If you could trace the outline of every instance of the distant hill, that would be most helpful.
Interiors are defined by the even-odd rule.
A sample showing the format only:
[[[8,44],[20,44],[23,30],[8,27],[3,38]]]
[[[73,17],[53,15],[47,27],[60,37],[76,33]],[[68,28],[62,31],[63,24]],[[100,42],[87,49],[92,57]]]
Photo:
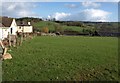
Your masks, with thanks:
[[[22,18],[16,18],[17,21],[24,21],[31,22],[32,26],[33,24],[34,30],[35,31],[42,31],[43,28],[46,27],[49,29],[49,32],[60,32],[64,34],[65,34],[65,32],[69,33],[69,31],[71,35],[73,33],[80,34],[86,34],[90,35],[94,33],[95,31],[102,36],[116,36],[120,35],[120,33],[118,31],[118,22],[91,22],[87,21],[89,22],[81,21],[44,21],[40,18],[26,17]]]
[[[95,30],[99,33],[101,34],[99,35],[105,36],[109,36],[114,35],[112,36],[120,35],[119,31],[117,30],[119,29],[118,26],[118,22],[92,22],[78,21],[55,21],[58,23],[69,26],[80,26],[84,28],[89,28],[89,29],[93,27],[94,27]]]
[[[118,22],[91,22],[77,21],[57,21],[55,22],[60,23],[64,25],[71,26],[75,26],[88,27],[89,26],[90,27],[94,27],[98,30],[108,31],[113,32],[117,32],[118,30]]]

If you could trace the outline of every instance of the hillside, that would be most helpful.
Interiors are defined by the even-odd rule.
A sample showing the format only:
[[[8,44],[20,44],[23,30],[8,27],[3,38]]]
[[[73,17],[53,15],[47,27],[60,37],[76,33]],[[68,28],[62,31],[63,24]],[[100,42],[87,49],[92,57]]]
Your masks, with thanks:
[[[69,31],[73,31],[82,32],[82,29],[84,28],[77,26],[72,26],[62,25],[62,24],[49,21],[39,21],[41,22],[34,23],[33,26],[41,31],[43,31],[41,30],[45,27],[49,28],[49,32],[57,32],[58,31],[63,32],[67,30]]]
[[[77,21],[55,21],[58,23],[69,26],[81,26],[85,28],[86,27],[95,27],[96,29],[97,30],[111,32],[118,32],[118,22],[91,22]]]
[[[69,34],[74,35],[72,34],[79,35],[93,35],[91,36],[98,34],[96,35],[107,36],[119,36],[120,34],[118,31],[118,22],[90,22],[74,21],[43,21],[42,19],[38,18],[30,18],[26,17],[24,18],[17,18],[17,21],[30,21],[34,28],[34,32],[43,31],[44,28],[48,28],[49,32],[53,33],[54,32],[60,32],[62,34]]]

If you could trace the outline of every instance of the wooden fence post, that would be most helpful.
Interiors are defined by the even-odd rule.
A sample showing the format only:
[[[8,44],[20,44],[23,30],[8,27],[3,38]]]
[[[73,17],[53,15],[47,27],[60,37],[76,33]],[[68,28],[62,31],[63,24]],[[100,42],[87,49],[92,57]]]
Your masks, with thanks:
[[[13,42],[13,46],[16,47],[17,45],[17,35],[15,35],[14,38]]]
[[[9,44],[10,48],[11,46],[11,36],[9,32],[8,32]]]
[[[21,36],[20,41],[20,46],[22,44],[23,40],[23,29],[21,34],[20,38]]]
[[[4,55],[6,50],[2,42],[2,40],[0,40],[0,49],[1,47],[0,54],[0,60],[3,60],[3,55]]]

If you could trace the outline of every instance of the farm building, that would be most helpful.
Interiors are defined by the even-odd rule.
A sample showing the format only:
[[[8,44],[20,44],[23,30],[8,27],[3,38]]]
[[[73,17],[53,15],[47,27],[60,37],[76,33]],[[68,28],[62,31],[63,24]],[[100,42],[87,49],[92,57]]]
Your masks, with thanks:
[[[18,32],[28,33],[32,33],[33,31],[33,27],[30,22],[25,22],[21,21],[23,22],[17,22],[17,28]]]
[[[1,17],[2,19],[0,22],[0,39],[2,39],[3,41],[3,39],[8,37],[8,34],[12,35],[16,35],[17,27],[17,25],[15,19],[6,17]]]
[[[26,23],[24,22],[20,23],[22,22],[16,22],[16,20],[12,18],[6,17],[0,17],[0,19],[3,19],[1,20],[0,21],[0,40],[2,40],[8,37],[8,33],[9,34],[12,36],[14,36],[18,34],[15,32],[31,33],[33,32],[33,26],[31,26],[30,22]]]

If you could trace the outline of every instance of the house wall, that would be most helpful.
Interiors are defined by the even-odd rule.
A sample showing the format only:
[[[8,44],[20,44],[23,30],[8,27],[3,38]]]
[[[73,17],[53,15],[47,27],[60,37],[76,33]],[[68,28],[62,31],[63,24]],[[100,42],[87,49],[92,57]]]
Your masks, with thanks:
[[[33,27],[31,26],[18,26],[17,28],[18,32],[22,32],[22,29],[24,33],[32,33],[33,31]]]
[[[18,26],[17,29],[18,32],[22,32],[23,28],[22,26]]]
[[[12,35],[16,35],[17,29],[17,25],[15,19],[13,19],[12,23],[9,29],[9,33],[10,32]],[[12,29],[12,33],[11,33],[11,29]]]
[[[9,28],[5,29],[7,28],[3,28],[3,38],[7,38],[8,36]]]
[[[2,28],[0,26],[0,40],[2,40]]]
[[[9,27],[0,27],[0,39],[3,40],[5,38],[7,38],[9,30]]]
[[[32,33],[33,31],[33,27],[31,26],[24,26],[23,31],[25,33]]]

